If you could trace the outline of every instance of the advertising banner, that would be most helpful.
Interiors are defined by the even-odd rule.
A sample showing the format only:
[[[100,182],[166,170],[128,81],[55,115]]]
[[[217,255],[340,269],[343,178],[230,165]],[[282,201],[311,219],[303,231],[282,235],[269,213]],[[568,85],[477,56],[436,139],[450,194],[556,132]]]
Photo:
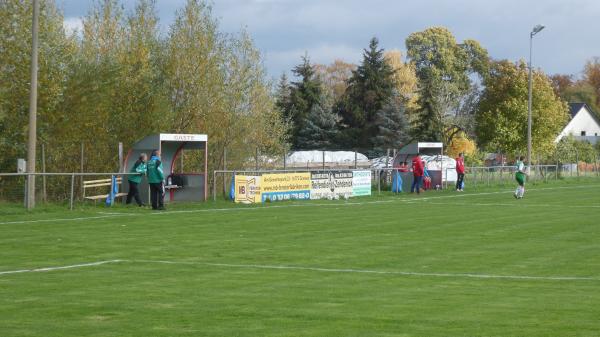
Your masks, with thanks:
[[[261,176],[246,176],[236,175],[234,184],[235,192],[235,203],[257,203],[261,201],[261,191],[260,186]]]
[[[268,200],[271,201],[296,200],[305,200],[310,199],[311,187],[311,174],[308,172],[302,172],[300,173],[264,174],[261,178],[261,200],[264,202]]]
[[[334,171],[330,172],[313,172],[311,175],[311,182],[312,186],[311,191],[311,199],[336,199],[340,197],[348,197],[352,196],[353,188],[352,190],[353,177],[353,173],[348,171],[342,172],[337,172]]]
[[[371,171],[366,170],[364,171],[353,171],[352,186],[352,196],[367,196],[371,195]]]
[[[335,190],[335,194],[339,197],[351,197],[353,190],[353,172],[349,171],[342,172],[333,172],[333,177]]]
[[[311,175],[311,199],[315,200],[322,199],[333,198],[334,194],[334,190],[333,175],[329,172],[312,172]]]

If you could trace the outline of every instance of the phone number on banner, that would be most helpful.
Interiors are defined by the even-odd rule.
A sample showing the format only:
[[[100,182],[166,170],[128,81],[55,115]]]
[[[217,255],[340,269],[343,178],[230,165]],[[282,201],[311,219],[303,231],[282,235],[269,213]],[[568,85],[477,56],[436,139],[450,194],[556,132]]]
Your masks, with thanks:
[[[298,200],[310,200],[310,191],[305,191],[282,192],[278,192],[262,193],[262,201],[264,202],[268,200],[271,201],[275,201]]]

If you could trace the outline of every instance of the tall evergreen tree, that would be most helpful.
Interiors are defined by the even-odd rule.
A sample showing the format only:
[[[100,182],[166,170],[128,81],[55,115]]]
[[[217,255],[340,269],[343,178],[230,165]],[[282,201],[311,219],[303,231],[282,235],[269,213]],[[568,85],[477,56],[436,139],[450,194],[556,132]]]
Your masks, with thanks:
[[[443,83],[429,82],[423,82],[419,90],[419,96],[417,102],[418,107],[414,114],[415,124],[412,130],[414,138],[421,140],[441,142],[444,137],[444,119],[446,108],[444,105]]]
[[[299,130],[298,139],[298,144],[304,149],[332,149],[335,145],[335,140],[338,134],[338,126],[339,116],[321,102],[313,106],[309,114],[304,122],[303,128]]]
[[[409,140],[409,123],[407,118],[405,105],[400,97],[393,97],[376,113],[375,124],[377,127],[378,133],[373,137],[372,141],[375,146],[375,148],[380,154],[384,153],[386,149],[398,149]]]
[[[308,56],[303,56],[301,64],[295,67],[292,71],[295,76],[298,77],[298,81],[292,82],[290,93],[290,99],[289,106],[284,113],[284,117],[293,124],[291,130],[291,140],[293,148],[301,148],[305,146],[299,142],[299,136],[300,132],[304,127],[307,119],[314,106],[319,105],[323,93],[322,84],[320,80],[316,74]]]
[[[372,140],[378,131],[375,121],[376,114],[392,96],[395,86],[394,71],[384,57],[384,50],[379,48],[378,38],[372,38],[368,48],[364,50],[362,62],[352,74],[340,111],[345,125],[344,135],[345,145],[357,148],[369,148],[373,146]]]
[[[288,79],[287,74],[283,73],[280,78],[275,91],[275,105],[276,107],[282,115],[287,115],[291,104],[290,102],[291,98],[291,86]]]

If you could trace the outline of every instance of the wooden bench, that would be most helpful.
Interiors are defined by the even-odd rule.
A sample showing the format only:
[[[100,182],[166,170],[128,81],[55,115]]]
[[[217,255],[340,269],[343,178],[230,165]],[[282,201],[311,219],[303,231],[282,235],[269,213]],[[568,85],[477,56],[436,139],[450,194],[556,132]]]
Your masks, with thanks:
[[[95,202],[98,200],[102,200],[108,198],[109,193],[100,195],[86,196],[86,190],[91,188],[102,187],[109,187],[109,191],[112,186],[112,178],[106,178],[108,179],[91,180],[83,182],[83,198],[88,200],[92,200]],[[114,198],[120,197],[127,196],[127,193],[116,193]],[[116,181],[117,186],[122,184],[122,178],[117,176]]]

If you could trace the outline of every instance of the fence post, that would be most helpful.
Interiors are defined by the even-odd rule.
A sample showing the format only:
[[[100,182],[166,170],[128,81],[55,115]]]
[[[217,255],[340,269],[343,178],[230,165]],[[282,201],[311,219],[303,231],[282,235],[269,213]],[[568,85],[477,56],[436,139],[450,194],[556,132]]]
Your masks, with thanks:
[[[80,173],[84,173],[84,142],[81,142],[80,157]],[[81,195],[83,199],[84,191],[84,177],[85,176],[81,175],[80,183],[81,187]]]
[[[216,185],[216,171],[213,171],[213,180],[215,183],[213,185],[213,201],[215,201],[216,203],[217,198],[216,187],[217,183]],[[224,179],[225,181],[225,178]]]
[[[46,182],[47,184],[46,178],[46,174],[45,176],[46,170],[45,150],[45,144],[43,143],[41,144],[42,166],[42,173],[44,174],[42,177],[42,198],[44,203],[48,202],[47,201],[47,195]]]
[[[325,170],[325,155],[326,157],[325,151],[322,151],[322,169]]]
[[[28,174],[24,183],[24,198],[23,203],[24,201],[24,207],[27,208],[28,192],[28,182],[30,181],[29,174]]]
[[[283,159],[283,169],[286,170],[287,168],[287,152],[288,151],[284,150]]]
[[[382,194],[381,193],[381,171],[379,170],[375,171],[377,172],[378,190],[378,195]]]
[[[256,171],[260,170],[259,169],[259,164],[258,160],[259,152],[258,148],[256,148],[255,153],[255,159]]]
[[[355,158],[354,163],[354,168],[357,169],[357,151],[354,151]]]
[[[389,147],[386,151],[386,155],[385,166],[386,170],[389,166],[389,160],[390,154],[390,150]]]
[[[73,210],[74,196],[74,189],[75,175],[74,172],[71,176],[71,185],[70,202],[70,210]],[[111,190],[112,188],[112,183],[111,185]],[[112,178],[111,176],[111,180],[112,182]],[[111,192],[112,194],[112,191]]]
[[[580,175],[579,170],[579,160],[578,151],[576,151],[576,165],[577,177],[581,176]]]
[[[223,149],[223,171],[227,171],[227,150],[225,146]],[[215,194],[215,202],[216,200],[216,192],[217,178],[216,171],[213,171],[213,183],[215,187],[214,189],[213,187],[213,194]],[[227,195],[227,182],[225,177],[225,173],[223,173],[223,191],[225,195],[225,198]]]

